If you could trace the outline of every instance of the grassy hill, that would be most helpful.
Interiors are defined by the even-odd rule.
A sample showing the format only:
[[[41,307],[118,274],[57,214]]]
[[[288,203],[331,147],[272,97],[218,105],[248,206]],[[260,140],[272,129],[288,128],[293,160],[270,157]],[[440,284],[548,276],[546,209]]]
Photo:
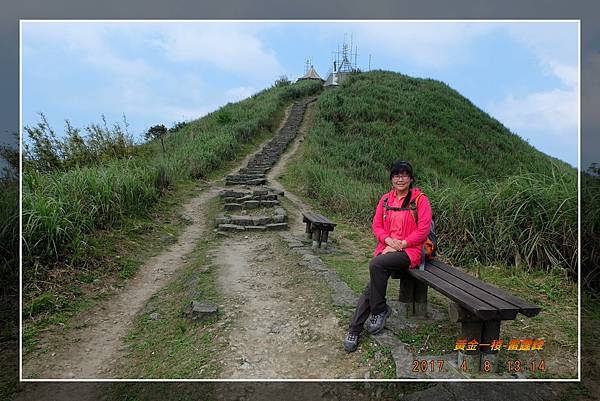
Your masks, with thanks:
[[[445,256],[456,262],[472,262],[518,264],[538,268],[563,267],[575,273],[577,264],[577,171],[565,163],[541,153],[444,83],[427,79],[418,79],[391,72],[376,71],[351,76],[339,89],[324,92],[319,98],[312,129],[308,132],[302,152],[289,172],[288,181],[331,213],[338,213],[340,218],[366,225],[370,223],[375,206],[381,195],[389,190],[388,167],[396,159],[410,160],[415,170],[417,185],[425,190],[431,200],[438,226],[441,246]]]

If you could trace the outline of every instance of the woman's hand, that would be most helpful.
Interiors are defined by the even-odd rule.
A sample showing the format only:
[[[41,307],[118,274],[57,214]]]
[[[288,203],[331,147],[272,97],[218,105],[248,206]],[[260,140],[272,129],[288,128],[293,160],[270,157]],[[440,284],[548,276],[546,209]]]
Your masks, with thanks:
[[[406,240],[402,240],[394,239],[388,236],[385,240],[386,245],[387,245],[397,251],[399,251],[403,249],[407,246],[407,244]]]
[[[398,251],[394,248],[390,246],[387,246],[382,252],[382,254],[384,254],[392,252],[396,252]]]

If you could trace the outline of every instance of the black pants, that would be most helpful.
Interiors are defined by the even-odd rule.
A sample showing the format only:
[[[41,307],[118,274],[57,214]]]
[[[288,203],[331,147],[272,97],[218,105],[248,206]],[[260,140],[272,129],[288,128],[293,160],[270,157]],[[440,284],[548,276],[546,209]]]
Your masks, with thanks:
[[[369,264],[370,280],[367,286],[360,297],[355,311],[349,326],[349,333],[359,334],[362,330],[364,324],[370,314],[379,314],[385,310],[386,300],[385,296],[386,294],[388,280],[392,272],[404,270],[408,269],[410,265],[410,260],[405,251],[397,251],[384,254],[380,254],[372,259]]]

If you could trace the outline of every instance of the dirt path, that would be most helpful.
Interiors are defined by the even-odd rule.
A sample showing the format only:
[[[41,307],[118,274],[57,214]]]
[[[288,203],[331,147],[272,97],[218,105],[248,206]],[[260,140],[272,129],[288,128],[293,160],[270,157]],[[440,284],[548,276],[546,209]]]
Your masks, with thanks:
[[[127,287],[110,299],[82,316],[76,317],[77,327],[84,327],[67,334],[59,333],[65,342],[52,335],[41,340],[41,346],[49,350],[46,358],[25,358],[23,365],[23,376],[39,378],[65,378],[70,379],[103,378],[107,377],[107,369],[124,351],[121,338],[131,329],[134,317],[152,295],[169,282],[172,277],[184,264],[183,256],[192,252],[196,243],[200,239],[207,228],[204,204],[218,193],[216,187],[209,187],[184,205],[184,213],[193,221],[179,236],[177,242],[158,255],[149,259],[140,269],[134,278],[128,282]]]
[[[40,347],[49,350],[43,354],[33,353],[23,358],[23,377],[39,379],[79,379],[110,378],[111,368],[126,350],[122,337],[131,330],[135,316],[154,293],[167,284],[178,271],[184,267],[185,259],[194,249],[197,242],[212,225],[206,218],[206,203],[218,193],[221,187],[215,186],[216,182],[209,182],[198,195],[190,199],[183,207],[183,213],[191,222],[179,236],[176,243],[158,255],[149,259],[139,270],[135,277],[128,282],[126,287],[112,297],[79,316],[75,317],[73,326],[78,328],[67,333],[59,331],[50,332],[40,339]],[[241,160],[231,171],[235,171],[245,164],[259,149]],[[284,117],[278,129],[283,126],[292,106],[285,109]],[[92,394],[91,387],[85,392]]]
[[[223,242],[215,252],[214,264],[219,266],[219,289],[224,298],[223,310],[231,310],[228,338],[229,350],[220,356],[222,367],[221,378],[290,379],[315,378],[363,378],[369,368],[361,366],[359,354],[347,355],[340,345],[344,333],[330,303],[327,287],[305,267],[298,263],[299,257],[290,250],[277,233],[252,234],[251,239],[245,239],[242,234],[238,234]]]

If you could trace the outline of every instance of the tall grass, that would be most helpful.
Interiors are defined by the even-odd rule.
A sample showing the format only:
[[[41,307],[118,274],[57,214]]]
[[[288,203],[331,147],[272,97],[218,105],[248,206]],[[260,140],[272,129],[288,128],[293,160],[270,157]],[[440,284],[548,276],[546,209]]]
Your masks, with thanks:
[[[506,264],[522,265],[531,268],[546,268],[557,266],[566,268],[575,276],[577,265],[577,183],[571,176],[552,169],[550,174],[524,173],[498,180],[471,181],[429,191],[438,221],[441,242],[445,256],[460,262],[478,261],[484,263],[502,262]]]
[[[0,221],[2,221],[0,228],[0,258],[2,288],[6,291],[10,289],[14,286],[18,272],[16,268],[18,260],[18,241],[19,237],[18,220],[18,182],[14,179],[4,178],[0,178]]]
[[[318,99],[314,122],[304,143],[303,155],[290,169],[290,179],[301,184],[302,190],[329,211],[338,213],[346,219],[367,225],[371,220],[375,206],[381,195],[389,190],[388,168],[398,158],[410,160],[416,172],[417,185],[425,190],[431,201],[437,221],[442,252],[456,263],[467,263],[476,260],[483,263],[500,262],[544,269],[559,265],[575,274],[577,266],[577,175],[575,169],[538,151],[444,84],[436,81],[411,78],[400,74],[377,71],[352,77],[336,90],[326,92]]]
[[[282,115],[284,106],[296,98],[317,93],[321,86],[307,81],[299,84],[265,90],[239,103],[226,105],[218,111],[203,118],[183,125],[178,131],[165,136],[166,155],[161,151],[158,141],[142,146],[136,157],[107,160],[100,165],[48,172],[33,168],[25,170],[23,181],[23,221],[24,253],[26,266],[36,262],[48,264],[59,260],[76,261],[86,252],[86,235],[97,229],[110,227],[121,220],[123,216],[143,215],[150,211],[167,186],[174,185],[179,181],[203,177],[227,161],[233,159],[243,143],[266,131],[272,131]]]
[[[595,175],[586,174],[582,174],[581,209],[582,212],[581,221],[582,228],[581,233],[582,254],[581,259],[582,283],[589,289],[595,291],[597,297],[600,297],[600,207],[600,176],[597,175],[599,171],[595,171]]]

